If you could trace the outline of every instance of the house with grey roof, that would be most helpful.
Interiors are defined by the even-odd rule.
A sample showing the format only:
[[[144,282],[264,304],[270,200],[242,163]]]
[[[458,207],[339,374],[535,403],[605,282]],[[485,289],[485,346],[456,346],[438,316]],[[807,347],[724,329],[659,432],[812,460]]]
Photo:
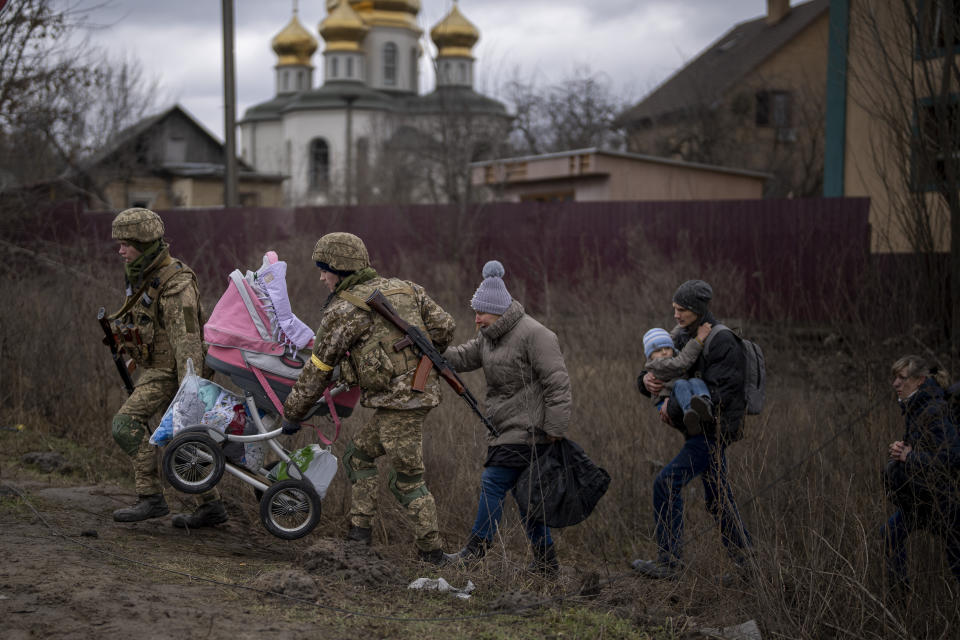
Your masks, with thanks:
[[[767,15],[735,25],[618,119],[628,132],[628,151],[688,161],[770,173],[764,195],[778,197],[819,195],[822,189],[825,98],[829,32],[829,0],[811,0],[791,6],[789,0],[767,0]]]

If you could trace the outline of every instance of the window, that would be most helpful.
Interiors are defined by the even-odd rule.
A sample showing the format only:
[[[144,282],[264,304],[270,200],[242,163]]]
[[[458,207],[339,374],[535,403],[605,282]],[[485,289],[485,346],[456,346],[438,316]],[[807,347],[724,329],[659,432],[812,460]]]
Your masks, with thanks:
[[[148,192],[132,192],[128,198],[128,207],[133,208],[151,208],[154,204],[156,194]]]
[[[346,60],[346,77],[351,78],[353,77],[354,60],[353,57],[348,57]]]
[[[948,48],[955,49],[960,45],[960,0],[920,0],[918,7],[917,24],[917,58],[931,58],[944,56]]]
[[[331,78],[336,78],[338,75],[338,57],[331,57]]]
[[[242,207],[259,207],[261,202],[260,194],[256,192],[241,192],[238,194],[239,204]]]
[[[297,88],[300,92],[306,88],[305,84],[305,80],[306,76],[305,72],[301,70],[302,71],[298,71],[297,78]]]
[[[186,161],[187,143],[186,139],[182,136],[178,135],[172,135],[167,139],[166,150],[166,162],[171,163],[181,163]]]
[[[318,138],[311,141],[310,146],[310,171],[309,180],[311,189],[325,189],[329,183],[329,171],[330,167],[329,158],[329,148],[327,142],[322,139]]]
[[[458,62],[458,80],[460,84],[467,84],[467,70],[466,63],[462,62]]]
[[[952,94],[945,99],[931,98],[921,100],[917,103],[912,152],[914,188],[919,191],[930,191],[939,190],[951,183],[960,185],[960,94]]]
[[[282,91],[287,92],[289,89],[289,72],[285,70],[282,74]]]
[[[395,86],[397,82],[397,46],[391,42],[387,42],[383,48],[383,76],[384,84],[390,86]]]
[[[790,128],[792,119],[791,108],[791,97],[788,91],[762,91],[756,93],[756,109],[755,122],[757,126],[768,126],[780,129]]]

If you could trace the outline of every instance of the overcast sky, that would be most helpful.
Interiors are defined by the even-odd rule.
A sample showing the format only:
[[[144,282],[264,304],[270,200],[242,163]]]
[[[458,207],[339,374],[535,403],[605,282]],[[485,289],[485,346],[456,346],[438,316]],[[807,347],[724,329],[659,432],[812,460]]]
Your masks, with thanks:
[[[481,38],[476,48],[476,89],[496,98],[503,83],[518,71],[522,78],[546,83],[570,76],[578,66],[588,66],[595,73],[606,73],[616,94],[638,100],[734,25],[766,13],[766,0],[459,0],[460,10],[480,30]],[[148,76],[161,83],[161,108],[179,102],[218,137],[223,138],[221,2],[216,0],[62,0],[74,4],[99,7],[89,17],[104,27],[91,32],[91,40],[117,54],[138,57]],[[235,0],[235,48],[238,121],[248,107],[273,97],[276,56],[270,47],[270,40],[290,21],[294,0]],[[314,57],[314,83],[321,82],[322,41],[316,31],[325,14],[326,0],[298,0],[299,20],[321,43]],[[453,7],[453,0],[422,0],[419,22],[426,34]],[[428,65],[421,61],[421,91],[434,88]],[[433,43],[424,42],[425,49],[434,54]]]

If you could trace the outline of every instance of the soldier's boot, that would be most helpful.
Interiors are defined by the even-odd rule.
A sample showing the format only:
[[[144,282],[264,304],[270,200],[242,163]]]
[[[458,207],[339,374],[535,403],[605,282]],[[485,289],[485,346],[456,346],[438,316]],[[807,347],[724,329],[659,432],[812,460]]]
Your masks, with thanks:
[[[228,521],[228,514],[221,500],[217,500],[203,503],[191,514],[178,514],[173,518],[172,523],[174,527],[190,529],[212,526]]]
[[[417,553],[419,561],[439,567],[447,566],[455,563],[456,554],[445,554],[442,549],[440,548],[427,551],[418,549]]]
[[[455,562],[475,562],[480,560],[484,557],[488,545],[488,541],[472,533],[465,546],[459,551],[453,554],[447,554],[448,558]]]
[[[541,574],[547,577],[556,576],[559,572],[559,563],[557,558],[554,543],[547,545],[534,545],[532,548],[534,556],[533,560],[528,566],[528,570],[532,572]]]
[[[371,528],[367,528],[356,526],[351,524],[348,530],[346,537],[348,541],[358,542],[369,546],[372,542],[372,532]]]
[[[136,503],[132,506],[113,511],[113,519],[118,522],[135,522],[164,516],[168,514],[169,510],[162,493],[146,495],[138,495]]]

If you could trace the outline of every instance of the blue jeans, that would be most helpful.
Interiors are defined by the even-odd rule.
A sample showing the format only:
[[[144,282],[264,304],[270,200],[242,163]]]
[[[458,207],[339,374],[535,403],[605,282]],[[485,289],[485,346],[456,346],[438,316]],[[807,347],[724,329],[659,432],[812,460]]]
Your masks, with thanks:
[[[726,477],[725,446],[713,439],[700,435],[686,440],[683,447],[676,457],[661,470],[654,481],[653,499],[656,522],[656,536],[660,559],[669,562],[678,562],[682,556],[683,506],[682,489],[697,476],[701,475],[706,506],[721,530],[722,542],[734,561],[740,561],[743,550],[752,547],[752,541],[743,524]]]
[[[705,396],[709,399],[710,393],[705,383],[702,379],[694,377],[689,379],[676,379],[673,384],[673,397],[677,401],[684,412],[690,409],[690,401],[693,395],[698,395]]]
[[[911,519],[905,517],[902,511],[898,509],[888,520],[883,530],[883,536],[885,547],[887,566],[887,575],[890,582],[896,584],[909,584],[907,569],[907,554],[906,545],[909,535],[921,527],[911,523]],[[955,522],[949,530],[953,533],[944,536],[944,543],[948,563],[955,578],[960,582],[960,530],[960,522]]]
[[[481,480],[481,493],[475,523],[470,533],[490,543],[502,516],[503,504],[507,492],[513,489],[524,469],[498,466],[489,466],[484,469]],[[553,544],[549,529],[545,524],[528,522],[525,514],[521,509],[520,514],[525,527],[527,536],[534,547],[545,547]]]

